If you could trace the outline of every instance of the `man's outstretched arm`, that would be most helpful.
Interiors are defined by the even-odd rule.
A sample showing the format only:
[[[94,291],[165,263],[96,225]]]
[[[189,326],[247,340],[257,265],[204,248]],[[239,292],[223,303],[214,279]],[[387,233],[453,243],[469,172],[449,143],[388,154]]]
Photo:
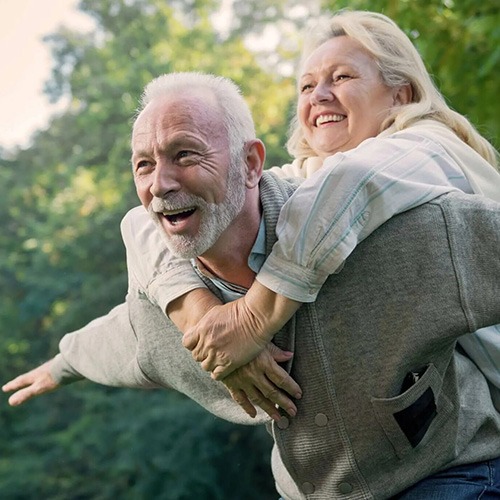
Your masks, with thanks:
[[[123,303],[110,311],[107,315],[94,320],[78,331],[64,335],[60,343],[60,354],[38,367],[13,379],[2,387],[3,392],[17,391],[9,398],[9,404],[17,406],[36,396],[52,391],[65,384],[85,378],[98,383],[111,386],[142,388],[153,388],[158,386],[146,377],[138,365],[136,357],[137,339],[130,323],[127,303]]]

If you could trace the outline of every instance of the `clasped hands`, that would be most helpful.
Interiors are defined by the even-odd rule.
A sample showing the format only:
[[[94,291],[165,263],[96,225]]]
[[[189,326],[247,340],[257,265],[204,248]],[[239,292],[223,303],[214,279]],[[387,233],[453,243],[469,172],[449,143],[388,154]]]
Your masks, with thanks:
[[[253,418],[256,414],[255,405],[260,407],[276,421],[280,418],[276,405],[282,408],[292,416],[296,414],[297,409],[290,397],[298,399],[302,394],[300,387],[278,363],[288,361],[294,353],[281,350],[270,342],[275,333],[283,326],[299,307],[300,303],[282,297],[255,282],[245,297],[229,303],[212,307],[196,324],[185,332],[183,339],[183,345],[192,351],[193,358],[200,363],[203,369],[212,372],[213,379],[220,380],[225,384],[234,400]]]

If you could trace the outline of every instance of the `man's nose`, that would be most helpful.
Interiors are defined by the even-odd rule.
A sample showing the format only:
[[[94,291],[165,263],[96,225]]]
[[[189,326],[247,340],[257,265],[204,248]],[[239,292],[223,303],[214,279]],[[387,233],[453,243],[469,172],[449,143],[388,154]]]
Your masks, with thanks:
[[[326,102],[333,101],[335,98],[331,85],[326,82],[320,82],[315,86],[310,98],[313,104],[320,104]]]
[[[161,198],[165,197],[170,192],[180,191],[181,187],[178,169],[177,166],[169,165],[164,161],[158,161],[155,168],[153,179],[150,190],[151,194],[156,197]]]

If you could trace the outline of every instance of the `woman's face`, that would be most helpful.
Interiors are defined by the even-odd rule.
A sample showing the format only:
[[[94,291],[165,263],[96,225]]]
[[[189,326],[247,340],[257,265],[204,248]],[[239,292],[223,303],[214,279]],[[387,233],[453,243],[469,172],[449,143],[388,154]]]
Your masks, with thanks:
[[[353,149],[366,139],[377,135],[380,131],[381,124],[392,107],[398,103],[398,89],[390,89],[383,83],[375,61],[359,42],[347,36],[340,36],[329,40],[317,48],[306,61],[299,83],[298,113],[299,121],[306,139],[318,156],[325,158],[337,152]]]

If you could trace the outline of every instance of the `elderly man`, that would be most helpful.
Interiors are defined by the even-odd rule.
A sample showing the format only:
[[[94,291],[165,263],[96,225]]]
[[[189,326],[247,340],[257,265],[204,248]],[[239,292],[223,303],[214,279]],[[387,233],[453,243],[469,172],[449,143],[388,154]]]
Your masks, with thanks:
[[[494,460],[500,450],[500,417],[492,403],[487,382],[475,365],[455,349],[457,337],[500,321],[500,262],[493,257],[500,245],[500,207],[462,194],[450,194],[392,219],[356,249],[341,273],[328,279],[315,303],[305,305],[274,339],[275,344],[296,354],[286,367],[304,390],[295,418],[283,416],[269,425],[275,442],[272,462],[278,490],[285,499],[383,499],[392,497],[421,480],[435,480],[434,474],[457,476],[461,465]],[[255,276],[247,261],[259,239],[259,228],[264,227],[266,254],[275,242],[274,228],[280,208],[296,187],[262,171],[264,147],[247,126],[252,120],[237,91],[220,79],[204,76],[188,79],[171,75],[159,78],[149,89],[151,98],[134,125],[132,144],[135,181],[143,207],[150,207],[171,249],[185,257],[198,256],[194,263],[201,278],[223,301],[222,284],[235,294],[244,292]],[[128,300],[106,316],[63,338],[57,358],[5,385],[3,390],[19,390],[10,398],[13,405],[57,387],[59,383],[85,377],[104,384],[178,389],[221,418],[243,423],[266,422],[264,414],[251,421],[230,398],[222,385],[201,369],[182,345],[181,333],[150,300],[131,274]],[[401,499],[431,498],[428,482],[419,493],[402,493]],[[463,488],[483,487],[464,481]]]

